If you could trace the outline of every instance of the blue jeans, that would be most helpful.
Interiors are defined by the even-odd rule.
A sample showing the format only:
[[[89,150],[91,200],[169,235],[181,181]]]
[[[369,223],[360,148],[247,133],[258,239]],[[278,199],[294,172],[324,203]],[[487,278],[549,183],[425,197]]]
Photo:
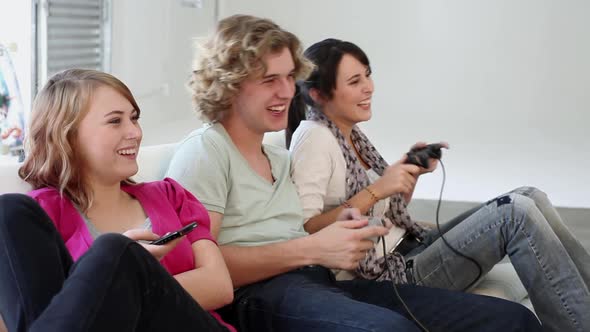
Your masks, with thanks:
[[[452,220],[443,232],[446,240],[459,251],[474,259],[481,265],[484,274],[508,255],[529,295],[534,308],[546,331],[590,331],[590,295],[589,291],[590,255],[575,238],[567,228],[545,194],[536,188],[523,187],[496,198]],[[425,246],[417,248],[405,257],[413,261],[412,277],[418,285],[455,290],[465,289],[477,276],[477,268],[473,263],[453,253],[438,237],[437,232],[433,231],[430,240],[425,241]]]
[[[74,263],[60,235],[42,208],[30,197],[17,194],[7,194],[0,196],[0,310],[9,331],[110,331],[228,331],[218,321],[200,307],[182,287],[148,251],[130,239],[120,234],[105,234],[97,239],[87,253]]]
[[[241,331],[296,331],[300,332],[331,331],[347,332],[352,331],[395,331],[400,332],[421,330],[411,319],[396,296],[391,281],[380,282],[367,280],[335,281],[334,276],[329,269],[318,266],[305,267],[238,289],[233,304],[225,308],[224,317],[234,317],[230,321]],[[398,285],[399,294],[420,322],[431,331],[542,331],[535,316],[527,309],[519,304],[495,298],[445,290],[411,285]]]

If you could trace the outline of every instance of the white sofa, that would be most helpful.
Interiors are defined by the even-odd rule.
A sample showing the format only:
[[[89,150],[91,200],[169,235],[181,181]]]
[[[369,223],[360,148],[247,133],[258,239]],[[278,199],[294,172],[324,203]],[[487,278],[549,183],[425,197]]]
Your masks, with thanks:
[[[525,290],[514,269],[510,263],[500,263],[495,266],[471,292],[495,296],[521,303],[532,309],[530,301]],[[134,178],[138,181],[152,181],[162,179],[166,171],[168,164],[171,159],[175,149],[175,143],[142,147],[138,157],[139,168],[139,172]],[[17,172],[19,164],[15,163],[0,163],[0,194],[14,192],[25,193],[30,190],[30,186],[18,177]],[[268,134],[265,138],[265,143],[284,147],[284,135],[280,132]],[[0,332],[5,332],[2,330],[3,325],[0,318]]]

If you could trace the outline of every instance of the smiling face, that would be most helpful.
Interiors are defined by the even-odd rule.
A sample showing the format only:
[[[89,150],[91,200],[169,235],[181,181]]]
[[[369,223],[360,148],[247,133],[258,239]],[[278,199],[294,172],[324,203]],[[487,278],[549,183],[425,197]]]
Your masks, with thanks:
[[[332,91],[332,97],[328,99],[320,97],[319,103],[324,113],[339,126],[350,127],[360,122],[366,121],[370,119],[372,114],[371,109],[371,100],[374,89],[370,68],[363,64],[350,54],[344,54],[338,66],[336,77],[336,83],[335,87]]]
[[[114,89],[103,85],[94,90],[88,106],[88,112],[80,122],[78,127],[75,147],[78,158],[84,167],[86,180],[97,181],[107,184],[119,183],[137,173],[138,169],[136,158],[142,136],[142,131],[138,123],[139,113],[126,98]]]
[[[234,99],[228,121],[239,121],[252,133],[262,135],[267,132],[285,129],[287,122],[289,105],[294,95],[295,89],[295,80],[294,76],[295,66],[291,52],[287,47],[279,51],[265,55],[262,59],[266,66],[265,73],[247,78],[240,85],[240,89]]]

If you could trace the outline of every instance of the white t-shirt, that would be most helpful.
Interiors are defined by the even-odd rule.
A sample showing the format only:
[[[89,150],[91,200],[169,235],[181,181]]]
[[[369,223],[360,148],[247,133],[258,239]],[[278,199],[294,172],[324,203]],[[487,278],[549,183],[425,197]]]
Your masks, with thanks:
[[[306,222],[312,217],[339,207],[346,199],[346,162],[336,138],[329,129],[319,122],[306,120],[301,122],[298,128],[294,133],[290,144],[291,160],[291,177],[295,185],[302,204],[304,217]],[[386,238],[387,250],[391,249],[405,233],[405,229],[399,228],[394,226]],[[373,215],[381,218],[389,206],[389,197],[377,203],[373,208]],[[367,174],[372,184],[380,177],[375,171],[370,169]],[[382,250],[376,251],[382,254]]]

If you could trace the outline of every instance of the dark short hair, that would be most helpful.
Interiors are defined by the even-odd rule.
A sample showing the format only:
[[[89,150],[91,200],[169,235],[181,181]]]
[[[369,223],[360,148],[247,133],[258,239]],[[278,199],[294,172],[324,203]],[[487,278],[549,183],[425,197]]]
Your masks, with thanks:
[[[304,56],[316,66],[307,79],[297,81],[297,93],[290,106],[289,113],[289,122],[286,131],[286,144],[289,148],[291,137],[301,121],[305,119],[305,113],[308,106],[315,107],[313,99],[310,96],[309,92],[312,88],[317,90],[322,97],[328,100],[332,98],[336,85],[338,67],[342,59],[345,54],[351,55],[370,70],[370,65],[368,57],[362,49],[353,43],[332,38],[323,40],[312,45],[304,51]]]

